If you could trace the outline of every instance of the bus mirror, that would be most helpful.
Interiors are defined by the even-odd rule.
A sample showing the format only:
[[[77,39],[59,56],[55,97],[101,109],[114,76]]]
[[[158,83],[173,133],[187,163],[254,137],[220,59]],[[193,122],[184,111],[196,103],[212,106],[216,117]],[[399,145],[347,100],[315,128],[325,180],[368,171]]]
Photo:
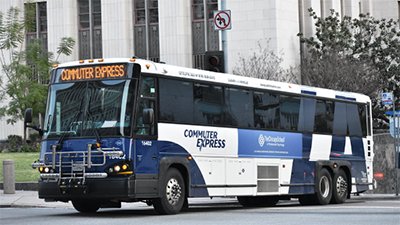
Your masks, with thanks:
[[[25,132],[27,127],[28,127],[33,129],[39,132],[40,136],[44,135],[43,134],[43,130],[36,126],[32,125],[27,125],[30,124],[33,122],[33,112],[32,108],[27,108],[29,109],[26,109],[24,117],[24,130]]]
[[[24,119],[24,121],[25,125],[29,123],[32,123],[33,112],[32,108],[27,108],[25,112]]]
[[[143,118],[142,118],[143,120],[143,124],[152,124],[154,121],[154,110],[151,108],[146,108],[148,109],[143,109]]]

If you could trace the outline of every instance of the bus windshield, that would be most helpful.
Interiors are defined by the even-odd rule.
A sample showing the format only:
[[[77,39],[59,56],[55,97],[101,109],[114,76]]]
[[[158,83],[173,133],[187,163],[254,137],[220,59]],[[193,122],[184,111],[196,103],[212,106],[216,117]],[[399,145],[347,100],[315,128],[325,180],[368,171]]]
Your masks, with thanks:
[[[47,107],[48,107],[45,123],[44,138],[58,138],[63,135],[67,137],[93,137],[97,135],[103,136],[128,136],[130,133],[131,121],[133,112],[135,87],[136,80],[99,80],[71,83],[61,83],[50,85]]]

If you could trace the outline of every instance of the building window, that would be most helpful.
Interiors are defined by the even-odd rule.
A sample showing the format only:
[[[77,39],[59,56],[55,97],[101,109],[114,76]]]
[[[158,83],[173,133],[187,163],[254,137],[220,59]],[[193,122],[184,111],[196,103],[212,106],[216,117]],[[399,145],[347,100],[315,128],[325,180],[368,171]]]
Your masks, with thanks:
[[[27,37],[28,41],[32,40],[34,38],[39,39],[43,42],[42,45],[46,45],[45,51],[46,49],[47,51],[47,3],[45,2],[39,2],[37,3],[29,3],[25,4],[25,18],[30,21],[29,22],[28,21],[29,25],[27,28]]]
[[[205,67],[204,60],[206,51],[219,51],[219,32],[214,29],[213,21],[213,17],[214,11],[218,11],[218,0],[192,0],[192,32],[193,54],[193,60],[192,58],[194,68],[204,69]],[[208,21],[204,22],[204,12],[205,4],[207,9],[206,13]]]
[[[145,4],[144,0],[136,0],[134,5],[135,17],[135,25],[145,25],[146,19],[145,14],[146,16],[145,8]]]
[[[192,7],[192,12],[193,21],[203,21],[204,19],[204,4],[203,0],[193,0]],[[217,10],[218,10],[218,0],[206,0],[207,2],[207,10],[208,20],[213,20],[213,12]]]
[[[145,0],[136,0],[134,5],[135,17],[135,25],[146,25],[146,8]],[[149,17],[148,22],[150,24],[158,24],[158,0],[148,0],[147,2],[148,16]]]
[[[79,27],[79,59],[102,58],[102,40],[101,17],[101,0],[78,0],[78,4],[79,10],[78,9]]]
[[[134,0],[134,16],[135,20],[134,35],[134,51],[136,56],[140,58],[148,59],[159,63],[160,58],[159,53],[159,29],[158,25],[159,21],[158,8],[158,0]]]
[[[47,3],[45,2],[39,2],[41,3],[37,3],[39,10],[39,18],[38,23],[39,21],[39,26],[40,32],[47,33]]]
[[[41,53],[43,58],[48,58],[48,46],[47,23],[47,2],[37,2],[35,3],[25,3],[25,18],[28,23],[27,30],[25,38],[27,43],[33,43],[39,40],[41,47]],[[36,70],[35,70],[33,75],[33,79],[38,81],[39,83],[46,84],[48,83],[48,80],[41,80]],[[28,61],[27,64],[35,67],[33,62]]]

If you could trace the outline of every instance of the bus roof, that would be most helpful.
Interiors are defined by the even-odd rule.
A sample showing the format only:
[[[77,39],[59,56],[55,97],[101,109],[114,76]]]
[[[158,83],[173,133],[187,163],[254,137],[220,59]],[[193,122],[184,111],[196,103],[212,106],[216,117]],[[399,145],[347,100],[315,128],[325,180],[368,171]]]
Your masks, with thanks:
[[[96,59],[91,62],[88,60],[84,60],[65,63],[58,65],[58,68],[63,67],[80,66],[98,64],[121,63],[136,63],[141,65],[141,73],[150,73],[165,76],[211,82],[236,86],[260,89],[271,90],[282,92],[316,96],[326,98],[353,101],[365,103],[370,102],[370,97],[360,93],[346,92],[328,89],[295,84],[255,78],[214,72],[203,70],[183,67],[153,62],[148,60],[129,58],[109,58],[100,60]]]

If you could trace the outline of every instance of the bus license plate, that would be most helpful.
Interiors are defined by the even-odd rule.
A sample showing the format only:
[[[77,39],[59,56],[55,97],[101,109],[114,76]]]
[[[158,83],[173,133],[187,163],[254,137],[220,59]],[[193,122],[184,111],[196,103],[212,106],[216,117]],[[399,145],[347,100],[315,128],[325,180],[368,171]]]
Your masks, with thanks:
[[[83,171],[83,165],[73,165],[73,171]]]

